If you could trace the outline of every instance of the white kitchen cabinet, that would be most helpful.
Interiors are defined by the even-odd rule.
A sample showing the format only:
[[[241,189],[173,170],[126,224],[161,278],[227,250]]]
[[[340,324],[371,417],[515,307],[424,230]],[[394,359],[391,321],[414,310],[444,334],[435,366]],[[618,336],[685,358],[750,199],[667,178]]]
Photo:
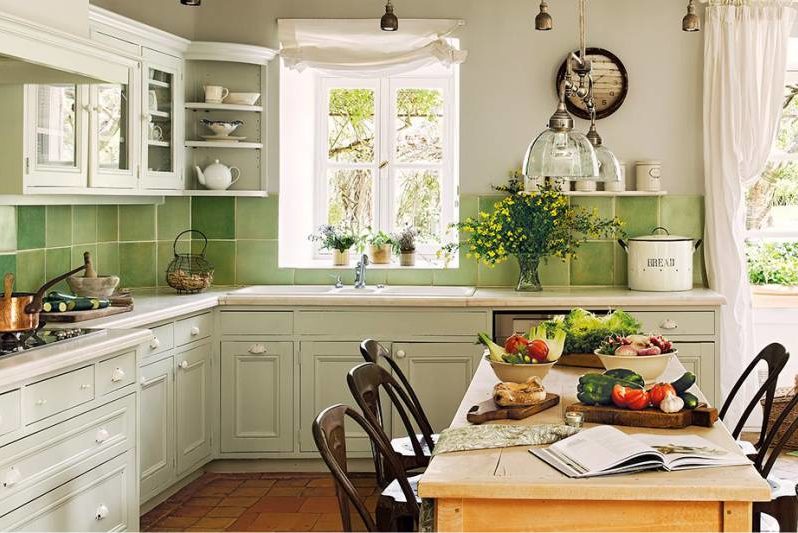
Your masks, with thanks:
[[[678,352],[678,359],[687,371],[693,372],[696,376],[696,382],[701,391],[707,396],[709,401],[720,407],[718,400],[713,398],[713,393],[716,389],[716,370],[714,365],[715,361],[715,343],[709,342],[675,342],[674,347]]]
[[[172,356],[168,358],[142,367],[141,372],[140,397],[141,424],[140,437],[140,489],[141,501],[146,501],[168,487],[175,479],[175,455],[176,451],[174,429],[174,370]]]
[[[293,342],[248,341],[244,342],[223,342],[221,346],[221,452],[291,452],[293,448],[293,371],[294,367]]]
[[[210,420],[211,398],[211,345],[206,343],[176,354],[174,360],[176,406],[175,410],[176,422],[177,462],[177,474],[181,475],[188,472],[211,455],[211,424]]]
[[[392,355],[416,393],[435,432],[440,432],[450,425],[477,368],[484,348],[471,342],[431,343],[402,343],[392,344]],[[393,422],[393,437],[406,437],[406,431],[398,414],[394,409]]]

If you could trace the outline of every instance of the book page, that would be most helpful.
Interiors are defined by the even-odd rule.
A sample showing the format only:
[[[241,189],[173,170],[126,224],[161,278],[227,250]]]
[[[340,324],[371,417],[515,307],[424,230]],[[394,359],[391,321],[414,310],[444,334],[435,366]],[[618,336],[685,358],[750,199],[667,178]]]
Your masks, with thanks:
[[[548,449],[553,453],[561,458],[567,458],[568,462],[577,464],[584,472],[598,472],[609,469],[632,458],[646,454],[651,455],[653,450],[641,441],[630,437],[613,426],[596,426],[553,444]]]
[[[655,449],[663,455],[666,467],[670,469],[690,468],[714,466],[728,466],[750,464],[749,460],[738,450],[727,450],[697,435],[666,435],[636,434],[631,436],[642,443]]]

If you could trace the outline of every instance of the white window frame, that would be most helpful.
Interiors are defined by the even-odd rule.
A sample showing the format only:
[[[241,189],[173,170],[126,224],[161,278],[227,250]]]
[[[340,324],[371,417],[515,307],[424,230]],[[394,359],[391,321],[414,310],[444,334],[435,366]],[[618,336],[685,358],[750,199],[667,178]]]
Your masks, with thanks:
[[[457,164],[458,152],[458,67],[451,67],[443,74],[422,75],[418,72],[401,75],[373,77],[319,75],[316,85],[317,89],[316,143],[313,215],[315,228],[327,223],[328,197],[328,171],[332,169],[348,169],[363,168],[372,170],[374,178],[373,232],[382,231],[391,233],[401,228],[394,228],[394,206],[396,177],[400,171],[409,169],[424,170],[436,170],[440,173],[441,187],[441,226],[446,237],[449,225],[457,221],[459,204],[459,180]],[[443,140],[443,160],[439,163],[400,163],[395,160],[396,138],[395,132],[396,102],[396,92],[403,88],[423,88],[438,89],[442,91],[444,100],[442,132]],[[375,91],[375,161],[368,163],[339,163],[328,161],[328,139],[329,135],[328,106],[329,91],[335,88],[366,88]],[[439,247],[433,242],[418,246],[417,253],[432,258]],[[330,255],[331,251],[314,248],[314,259],[322,259]]]

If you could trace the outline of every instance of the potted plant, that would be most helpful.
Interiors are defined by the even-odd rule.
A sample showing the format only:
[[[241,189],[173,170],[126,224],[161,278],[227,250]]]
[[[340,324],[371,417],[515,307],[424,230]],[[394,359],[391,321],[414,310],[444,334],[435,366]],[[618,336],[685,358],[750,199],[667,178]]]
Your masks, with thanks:
[[[358,242],[358,237],[351,231],[329,225],[324,225],[319,227],[317,231],[308,238],[312,241],[319,243],[321,249],[331,250],[333,254],[333,266],[348,266],[350,262],[350,256],[349,252],[352,246]]]
[[[520,269],[519,280],[516,287],[518,291],[542,291],[538,270],[541,261],[553,256],[564,260],[575,255],[581,243],[589,239],[597,239],[613,236],[621,232],[622,222],[616,218],[606,219],[599,217],[597,213],[581,207],[570,205],[567,197],[547,183],[540,187],[539,191],[531,193],[513,193],[495,204],[492,213],[482,212],[475,218],[468,218],[455,226],[467,235],[467,239],[459,245],[466,247],[468,256],[490,266],[502,263],[513,257],[518,261]]]
[[[400,266],[415,266],[416,239],[420,233],[412,226],[406,225],[401,231],[395,234],[393,238],[395,251],[400,255]]]
[[[368,239],[370,260],[374,264],[390,264],[392,257],[392,249],[394,245],[394,241],[392,237],[381,230],[373,234]]]

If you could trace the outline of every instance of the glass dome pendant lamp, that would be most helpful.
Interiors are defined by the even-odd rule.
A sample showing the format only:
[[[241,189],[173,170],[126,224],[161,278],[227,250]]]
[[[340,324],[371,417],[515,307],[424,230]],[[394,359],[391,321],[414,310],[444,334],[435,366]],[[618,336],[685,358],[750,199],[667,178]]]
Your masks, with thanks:
[[[609,182],[621,182],[621,168],[620,163],[614,153],[604,146],[602,138],[596,128],[595,113],[595,109],[591,109],[591,124],[588,133],[586,135],[595,150],[599,165],[599,173],[598,178],[591,178],[592,181]]]

